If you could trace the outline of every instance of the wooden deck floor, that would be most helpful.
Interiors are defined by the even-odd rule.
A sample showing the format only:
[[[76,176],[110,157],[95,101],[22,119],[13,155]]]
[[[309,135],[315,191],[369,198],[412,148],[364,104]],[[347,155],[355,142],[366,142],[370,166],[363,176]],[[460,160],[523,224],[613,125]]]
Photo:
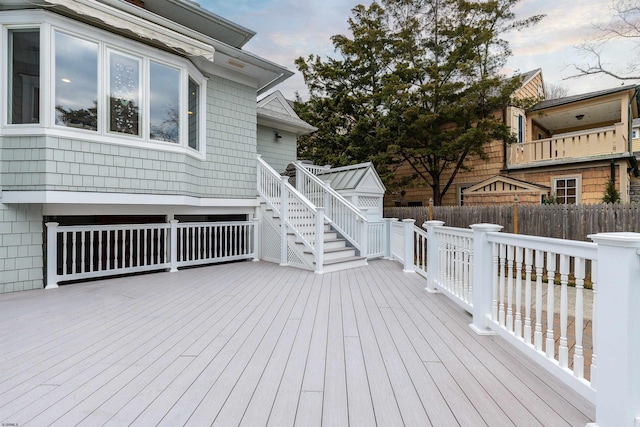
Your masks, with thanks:
[[[400,264],[382,260],[370,262],[368,267],[322,275],[262,262],[246,262],[71,285],[48,291],[33,291],[0,295],[0,422],[39,426],[155,425],[356,426],[451,426],[455,425],[582,426],[594,419],[594,407],[495,336],[476,336],[468,326],[471,317],[443,296],[426,293],[419,275],[402,273]]]

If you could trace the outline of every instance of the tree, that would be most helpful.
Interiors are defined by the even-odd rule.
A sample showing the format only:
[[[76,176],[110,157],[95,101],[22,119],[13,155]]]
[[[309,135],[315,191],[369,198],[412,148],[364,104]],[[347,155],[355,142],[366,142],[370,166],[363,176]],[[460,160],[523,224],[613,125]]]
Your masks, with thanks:
[[[640,4],[635,0],[612,0],[611,7],[613,15],[610,21],[605,24],[595,25],[599,35],[594,40],[584,43],[578,47],[587,57],[591,58],[590,62],[581,65],[573,64],[578,74],[569,78],[573,78],[586,75],[601,74],[608,75],[620,80],[640,80],[640,64],[637,60],[633,60],[626,64],[626,70],[613,67],[604,60],[603,53],[608,45],[618,39],[636,39],[640,42]]]
[[[545,95],[545,99],[548,100],[563,98],[568,95],[568,89],[563,86],[550,83],[545,83],[544,88]]]
[[[604,194],[602,200],[603,203],[615,203],[620,202],[621,198],[620,193],[616,188],[615,184],[613,180],[609,179],[607,182]]]
[[[539,20],[541,15],[520,21],[515,19],[511,9],[519,0],[382,0],[369,6],[357,5],[349,22],[351,36],[337,35],[332,37],[335,50],[342,57],[322,59],[315,54],[295,61],[303,75],[311,96],[309,102],[295,104],[300,117],[318,127],[319,131],[302,142],[300,155],[321,163],[340,165],[373,160],[389,188],[416,182],[431,186],[435,205],[439,205],[459,170],[471,168],[467,160],[474,155],[484,158],[483,145],[494,139],[510,142],[514,138],[497,113],[508,104],[512,93],[520,84],[519,79],[502,77],[499,73],[510,53],[507,42],[499,38],[504,32],[525,27]],[[401,165],[408,165],[412,173],[398,180],[394,174]]]

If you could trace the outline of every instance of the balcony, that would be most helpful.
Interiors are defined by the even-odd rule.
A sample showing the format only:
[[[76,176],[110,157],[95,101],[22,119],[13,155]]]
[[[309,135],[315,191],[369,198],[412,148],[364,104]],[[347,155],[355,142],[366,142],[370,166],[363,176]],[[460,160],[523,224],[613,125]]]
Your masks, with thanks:
[[[627,130],[622,122],[615,125],[582,131],[559,134],[552,138],[536,140],[522,143],[511,144],[507,149],[508,169],[515,169],[567,162],[590,160],[600,158],[618,157],[628,152],[627,139]]]

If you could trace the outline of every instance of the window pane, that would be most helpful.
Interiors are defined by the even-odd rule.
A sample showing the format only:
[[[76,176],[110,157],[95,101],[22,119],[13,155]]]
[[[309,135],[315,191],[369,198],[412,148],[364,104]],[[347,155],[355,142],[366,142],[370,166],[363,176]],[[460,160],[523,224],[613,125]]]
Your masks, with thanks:
[[[9,88],[8,107],[8,123],[13,124],[39,123],[39,110],[40,46],[40,35],[39,30],[30,29],[28,30],[9,30],[9,73],[8,84]]]
[[[97,44],[62,33],[55,33],[55,121],[57,125],[93,130],[97,130],[98,48]]]
[[[178,143],[179,141],[179,124],[180,120],[179,97],[180,73],[177,69],[152,62],[150,64],[150,139]]]
[[[189,78],[188,114],[188,146],[194,149],[199,149],[198,132],[198,119],[199,113],[198,109],[199,101],[199,86],[195,81]]]
[[[139,135],[139,116],[140,80],[139,76],[140,72],[140,60],[115,53],[111,53],[109,67],[110,74],[109,83],[109,131],[137,135]]]

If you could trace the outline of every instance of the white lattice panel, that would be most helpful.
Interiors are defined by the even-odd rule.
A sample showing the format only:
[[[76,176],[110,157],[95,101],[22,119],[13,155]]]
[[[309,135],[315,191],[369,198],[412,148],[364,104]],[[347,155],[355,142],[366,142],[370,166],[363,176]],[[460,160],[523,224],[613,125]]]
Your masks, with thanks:
[[[358,196],[358,204],[360,208],[372,208],[379,207],[380,205],[381,199],[377,197],[364,197],[360,196],[359,198]]]
[[[307,267],[306,265],[297,255],[290,247],[287,252],[288,258],[288,264],[294,266]]]
[[[271,216],[267,214],[268,215],[263,215],[261,242],[261,249],[262,259],[272,262],[279,263],[280,261],[280,238],[279,227]]]

